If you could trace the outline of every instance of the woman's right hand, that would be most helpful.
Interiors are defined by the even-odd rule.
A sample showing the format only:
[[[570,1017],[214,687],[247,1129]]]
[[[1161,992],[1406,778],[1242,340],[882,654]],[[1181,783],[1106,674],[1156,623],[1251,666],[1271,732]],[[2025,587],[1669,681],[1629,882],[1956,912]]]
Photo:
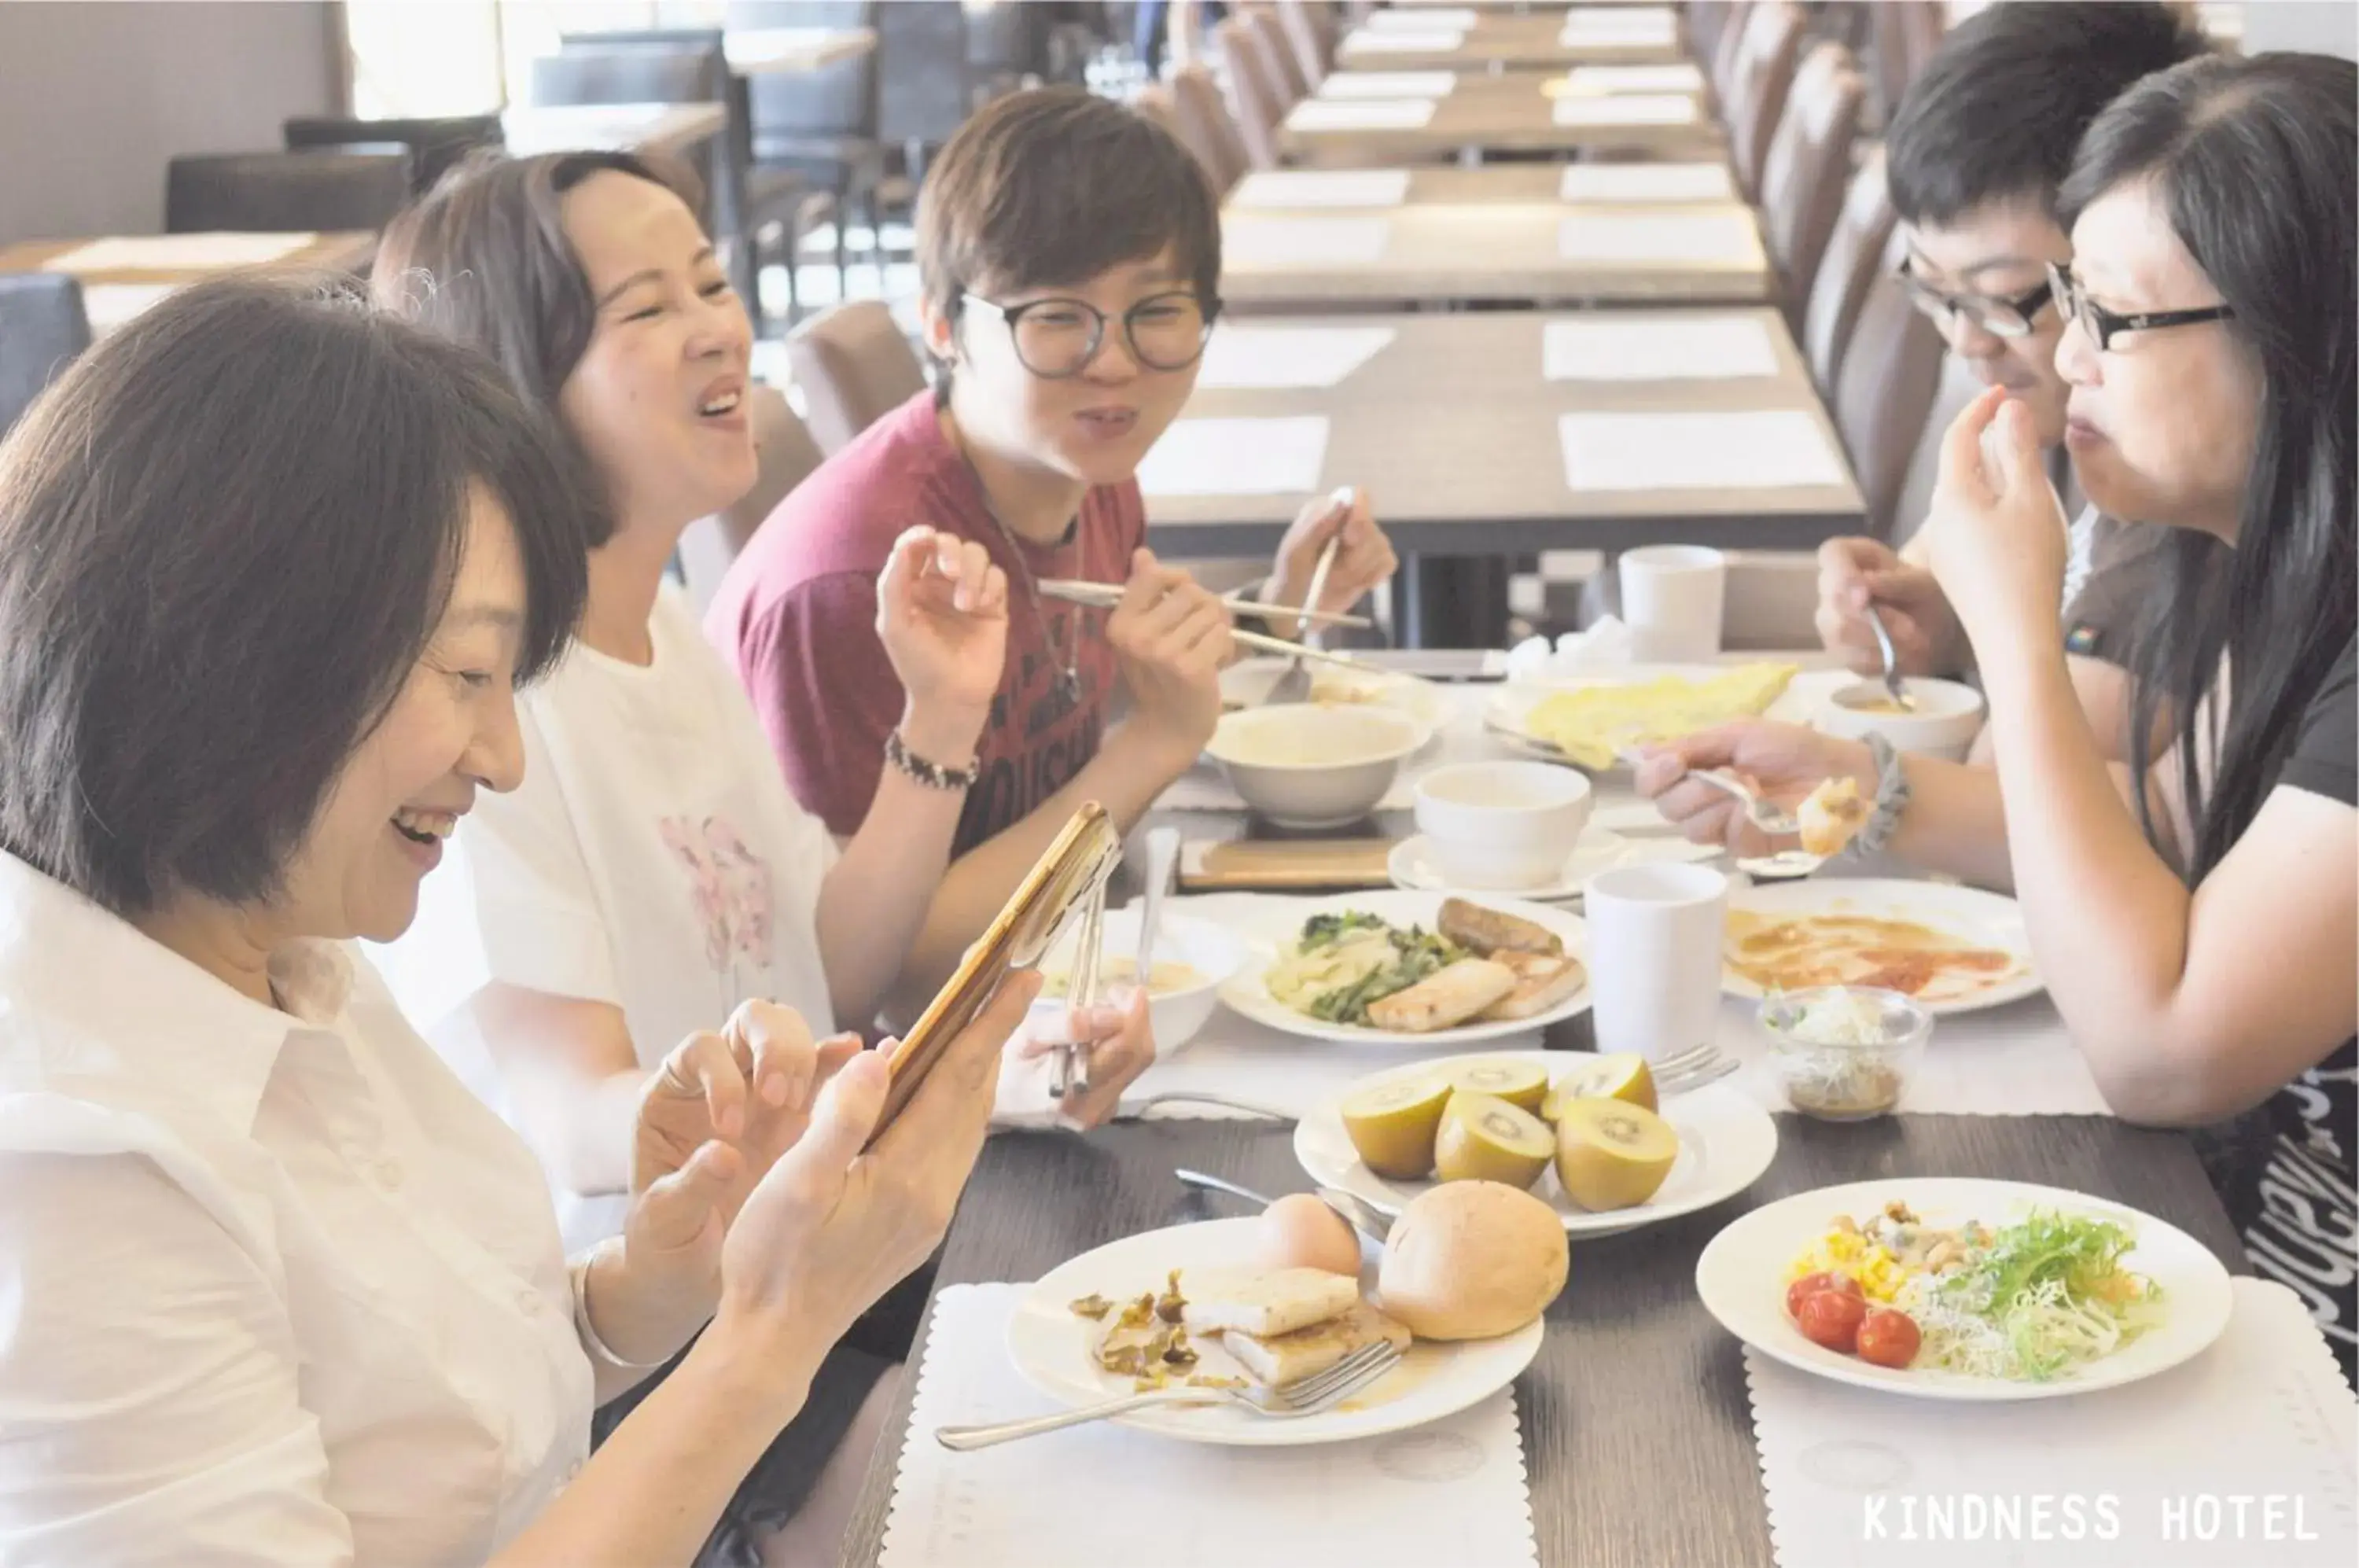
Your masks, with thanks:
[[[930,1256],[942,1239],[987,1129],[1002,1047],[1023,1019],[1040,983],[1037,974],[1008,975],[989,1007],[952,1041],[899,1118],[864,1153],[886,1095],[888,1048],[864,1051],[828,1080],[801,1139],[777,1160],[741,1208],[723,1245],[719,1325],[751,1332],[756,1344],[797,1345],[815,1357],[846,1331],[862,1312]]]
[[[1837,538],[1820,546],[1816,626],[1824,647],[1859,674],[1881,674],[1884,660],[1865,614],[1871,604],[1878,610],[1893,642],[1903,674],[1940,676],[1962,666],[1966,650],[1962,632],[1950,603],[1930,570],[1911,564],[1883,543],[1864,538]]]
[[[1878,780],[1866,746],[1791,724],[1747,719],[1648,747],[1635,775],[1635,787],[1692,842],[1723,846],[1745,855],[1765,855],[1783,847],[1750,823],[1740,802],[1725,792],[1686,776],[1694,771],[1721,770],[1743,778],[1764,800],[1790,811],[1823,780],[1848,775],[1857,779],[1864,794],[1873,796]]]

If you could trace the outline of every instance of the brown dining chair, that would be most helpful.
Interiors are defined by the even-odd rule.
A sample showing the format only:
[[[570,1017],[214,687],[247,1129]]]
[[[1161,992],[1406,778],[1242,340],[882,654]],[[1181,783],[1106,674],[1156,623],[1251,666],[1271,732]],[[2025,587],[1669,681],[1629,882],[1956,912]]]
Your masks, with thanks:
[[[1225,76],[1230,107],[1252,167],[1269,169],[1281,164],[1280,130],[1294,100],[1274,61],[1267,60],[1261,36],[1242,18],[1233,17],[1215,26],[1213,37],[1226,66]]]
[[[863,300],[835,306],[799,326],[786,337],[788,355],[796,385],[804,392],[809,430],[822,452],[832,457],[875,420],[926,388],[924,367],[886,306],[879,300]]]
[[[1169,83],[1183,140],[1203,163],[1218,191],[1228,192],[1254,164],[1238,126],[1209,70],[1192,62],[1175,71]]]
[[[1797,71],[1780,123],[1767,150],[1763,171],[1761,205],[1768,249],[1782,277],[1789,320],[1799,325],[1831,234],[1843,208],[1851,153],[1865,95],[1865,85],[1851,51],[1840,43],[1818,44]]]
[[[1886,0],[1868,8],[1879,123],[1887,123],[1910,82],[1939,46],[1948,23],[1943,0]]]
[[[1310,0],[1279,0],[1275,9],[1287,50],[1304,82],[1306,92],[1316,92],[1329,72],[1333,39],[1322,30],[1317,14],[1327,8]]]
[[[1734,167],[1747,197],[1758,201],[1767,146],[1782,114],[1793,78],[1806,18],[1800,7],[1790,0],[1759,0],[1746,16],[1727,93],[1723,97]]]
[[[810,430],[778,388],[756,383],[749,391],[750,419],[758,459],[758,476],[753,488],[727,509],[692,523],[679,544],[681,575],[700,615],[709,604],[724,573],[779,502],[823,463],[825,457]]]
[[[1261,50],[1284,83],[1288,105],[1310,94],[1312,85],[1287,38],[1285,27],[1279,17],[1269,9],[1256,9],[1243,16],[1244,23],[1260,41]]]
[[[1802,346],[1811,375],[1822,396],[1831,396],[1841,368],[1843,353],[1874,275],[1881,263],[1896,224],[1881,147],[1870,153],[1853,178],[1821,261],[1803,314]]]
[[[1174,96],[1168,87],[1158,82],[1141,88],[1130,103],[1133,109],[1186,145]],[[1191,157],[1196,154],[1190,147]]]
[[[1907,236],[1896,229],[1868,285],[1836,381],[1832,408],[1866,504],[1868,532],[1880,539],[1893,537],[1899,500],[1940,388],[1946,347],[1933,323],[1913,307],[1896,275]]]
[[[1698,56],[1705,65],[1715,103],[1724,106],[1730,102],[1747,19],[1754,5],[1754,0],[1731,0],[1720,23],[1718,34],[1711,52]]]

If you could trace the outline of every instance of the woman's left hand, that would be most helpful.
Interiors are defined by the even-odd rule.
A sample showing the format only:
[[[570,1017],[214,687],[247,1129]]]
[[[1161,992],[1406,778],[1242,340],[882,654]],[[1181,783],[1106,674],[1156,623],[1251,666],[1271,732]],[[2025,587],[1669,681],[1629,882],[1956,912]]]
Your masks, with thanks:
[[[624,1226],[625,1258],[636,1284],[675,1303],[683,1318],[700,1323],[717,1302],[723,1240],[747,1196],[777,1158],[801,1138],[822,1084],[862,1049],[854,1035],[816,1041],[799,1014],[788,1007],[757,999],[740,1006],[719,1033],[699,1032],[671,1051],[641,1094],[632,1152],[631,1201]]]
[[[1342,541],[1317,610],[1342,614],[1394,574],[1399,561],[1392,545],[1374,517],[1366,492],[1353,488],[1348,503],[1339,505],[1335,496],[1322,496],[1305,506],[1280,542],[1265,599],[1274,606],[1302,607],[1319,559],[1329,539],[1340,535]],[[1287,616],[1273,615],[1271,624],[1283,635],[1301,635]]]
[[[960,730],[967,731],[966,750],[981,732],[1000,685],[1008,626],[1007,579],[983,545],[920,526],[900,535],[878,580],[876,628],[889,660],[905,691],[910,727],[924,732],[905,737],[930,759],[947,765],[963,764],[965,756],[933,756]]]
[[[2027,408],[1993,387],[1959,414],[1943,439],[1939,482],[1927,529],[1931,571],[1980,655],[2019,639],[2038,638],[2046,646],[2055,645],[2069,547],[2067,532]]]
[[[1009,1078],[1047,1081],[1049,1056],[1069,1043],[1084,1046],[1088,1056],[1088,1089],[1070,1092],[1056,1104],[1059,1118],[1069,1126],[1085,1130],[1103,1124],[1116,1113],[1123,1092],[1153,1064],[1157,1054],[1147,992],[1136,990],[1126,1005],[1066,1009],[1060,1027],[1040,1025],[1043,1010],[1037,1008],[1006,1059],[1003,1087]]]

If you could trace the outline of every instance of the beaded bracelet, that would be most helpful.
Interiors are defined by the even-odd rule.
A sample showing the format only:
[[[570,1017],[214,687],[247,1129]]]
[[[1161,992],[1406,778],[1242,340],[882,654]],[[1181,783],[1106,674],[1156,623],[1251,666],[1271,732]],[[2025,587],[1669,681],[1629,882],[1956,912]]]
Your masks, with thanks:
[[[948,791],[959,791],[971,789],[980,779],[980,761],[973,761],[962,768],[948,768],[919,757],[908,749],[899,731],[896,729],[888,734],[885,746],[885,758],[897,770],[924,787]]]

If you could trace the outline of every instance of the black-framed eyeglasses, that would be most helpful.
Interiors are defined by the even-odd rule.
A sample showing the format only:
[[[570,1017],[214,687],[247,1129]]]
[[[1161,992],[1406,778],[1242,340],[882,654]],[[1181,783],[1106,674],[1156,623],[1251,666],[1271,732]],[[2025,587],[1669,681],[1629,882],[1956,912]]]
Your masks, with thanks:
[[[2030,335],[2037,317],[2052,297],[2052,281],[2011,298],[1973,295],[1949,295],[1935,289],[1915,275],[1909,258],[1904,256],[1897,270],[1897,278],[1914,307],[1946,329],[1959,319],[1995,336],[2011,339]]]
[[[2076,324],[2101,353],[2109,350],[2115,336],[2124,332],[2156,330],[2232,319],[2235,312],[2226,304],[2190,309],[2124,314],[2108,310],[2091,299],[2084,286],[2065,268],[2050,263],[2049,269],[2051,289],[2065,316]]]
[[[1052,297],[1009,307],[969,292],[963,299],[996,313],[1007,325],[1019,362],[1044,380],[1079,376],[1096,357],[1112,318],[1082,299]],[[1185,370],[1201,356],[1221,301],[1201,299],[1194,291],[1174,290],[1141,299],[1120,315],[1125,339],[1134,358],[1146,368],[1161,371]]]

